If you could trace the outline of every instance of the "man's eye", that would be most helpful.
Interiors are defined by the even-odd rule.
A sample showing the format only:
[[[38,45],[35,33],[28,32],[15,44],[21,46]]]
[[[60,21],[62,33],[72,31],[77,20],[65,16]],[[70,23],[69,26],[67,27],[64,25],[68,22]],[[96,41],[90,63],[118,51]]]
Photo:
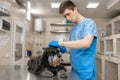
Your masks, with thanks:
[[[69,16],[69,14],[65,15],[68,16]]]
[[[70,14],[67,15],[70,16]]]
[[[70,13],[68,13],[67,16],[70,16]]]
[[[66,17],[70,15],[69,13],[64,16],[65,17]]]

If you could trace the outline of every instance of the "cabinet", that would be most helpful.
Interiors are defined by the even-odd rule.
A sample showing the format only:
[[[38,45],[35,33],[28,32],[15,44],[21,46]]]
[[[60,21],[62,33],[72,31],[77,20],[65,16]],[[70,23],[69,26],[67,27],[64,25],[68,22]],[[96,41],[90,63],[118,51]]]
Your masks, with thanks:
[[[100,42],[100,52],[106,55],[111,55],[115,56],[120,57],[120,16],[117,17],[113,19],[112,19],[105,24],[105,28],[106,34],[104,34],[104,37],[101,37]]]
[[[120,62],[119,57],[110,56],[99,54],[98,53],[96,57],[97,69],[97,80],[120,80]]]
[[[120,80],[120,16],[117,17],[113,19],[112,19],[105,24],[105,32],[104,37],[103,35],[100,39],[100,54],[97,54],[96,58],[97,68],[97,80]]]
[[[68,40],[69,34],[72,27],[73,26],[75,25],[71,23],[68,24],[64,23],[58,23],[52,24],[54,23],[50,24],[51,26],[51,30],[50,31],[52,35],[53,35],[55,40],[61,41],[65,41]]]
[[[71,29],[71,27],[75,24],[69,23],[70,24],[63,23],[58,23],[54,24],[51,24],[51,33],[69,33]]]

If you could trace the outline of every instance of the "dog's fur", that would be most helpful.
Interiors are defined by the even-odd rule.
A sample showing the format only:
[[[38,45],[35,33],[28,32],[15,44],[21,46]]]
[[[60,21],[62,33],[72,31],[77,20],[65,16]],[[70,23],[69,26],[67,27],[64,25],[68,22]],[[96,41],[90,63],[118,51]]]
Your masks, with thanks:
[[[46,71],[46,70],[53,74],[53,76],[56,76],[59,71],[63,70],[64,71],[61,75],[64,77],[66,77],[65,73],[66,71],[65,67],[60,63],[59,65],[54,66],[51,64],[50,63],[49,59],[52,60],[51,58],[55,58],[53,57],[58,56],[56,57],[60,59],[61,57],[59,49],[54,47],[48,47],[44,49],[43,55],[31,58],[28,62],[27,64],[28,66],[28,71],[35,74],[36,75],[40,75]],[[49,76],[45,75],[44,76],[48,77],[52,77],[52,74],[51,76],[47,75]]]

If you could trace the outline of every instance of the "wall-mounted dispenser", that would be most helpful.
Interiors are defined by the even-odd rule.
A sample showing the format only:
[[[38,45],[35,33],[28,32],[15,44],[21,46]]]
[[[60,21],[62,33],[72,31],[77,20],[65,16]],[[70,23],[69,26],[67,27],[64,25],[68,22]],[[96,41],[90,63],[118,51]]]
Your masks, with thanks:
[[[43,30],[43,20],[40,18],[36,19],[35,20],[34,25],[35,29],[34,27],[35,31],[39,32],[43,32],[44,28]]]

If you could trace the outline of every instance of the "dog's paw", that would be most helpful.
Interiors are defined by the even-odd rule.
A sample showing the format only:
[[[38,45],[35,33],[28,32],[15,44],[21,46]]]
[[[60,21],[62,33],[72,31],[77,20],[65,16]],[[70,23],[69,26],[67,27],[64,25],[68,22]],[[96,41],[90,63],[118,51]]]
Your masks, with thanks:
[[[65,71],[64,70],[60,70],[60,77],[63,78],[67,78],[67,75]]]
[[[42,72],[41,75],[45,77],[50,78],[54,76],[52,72],[46,70]]]

